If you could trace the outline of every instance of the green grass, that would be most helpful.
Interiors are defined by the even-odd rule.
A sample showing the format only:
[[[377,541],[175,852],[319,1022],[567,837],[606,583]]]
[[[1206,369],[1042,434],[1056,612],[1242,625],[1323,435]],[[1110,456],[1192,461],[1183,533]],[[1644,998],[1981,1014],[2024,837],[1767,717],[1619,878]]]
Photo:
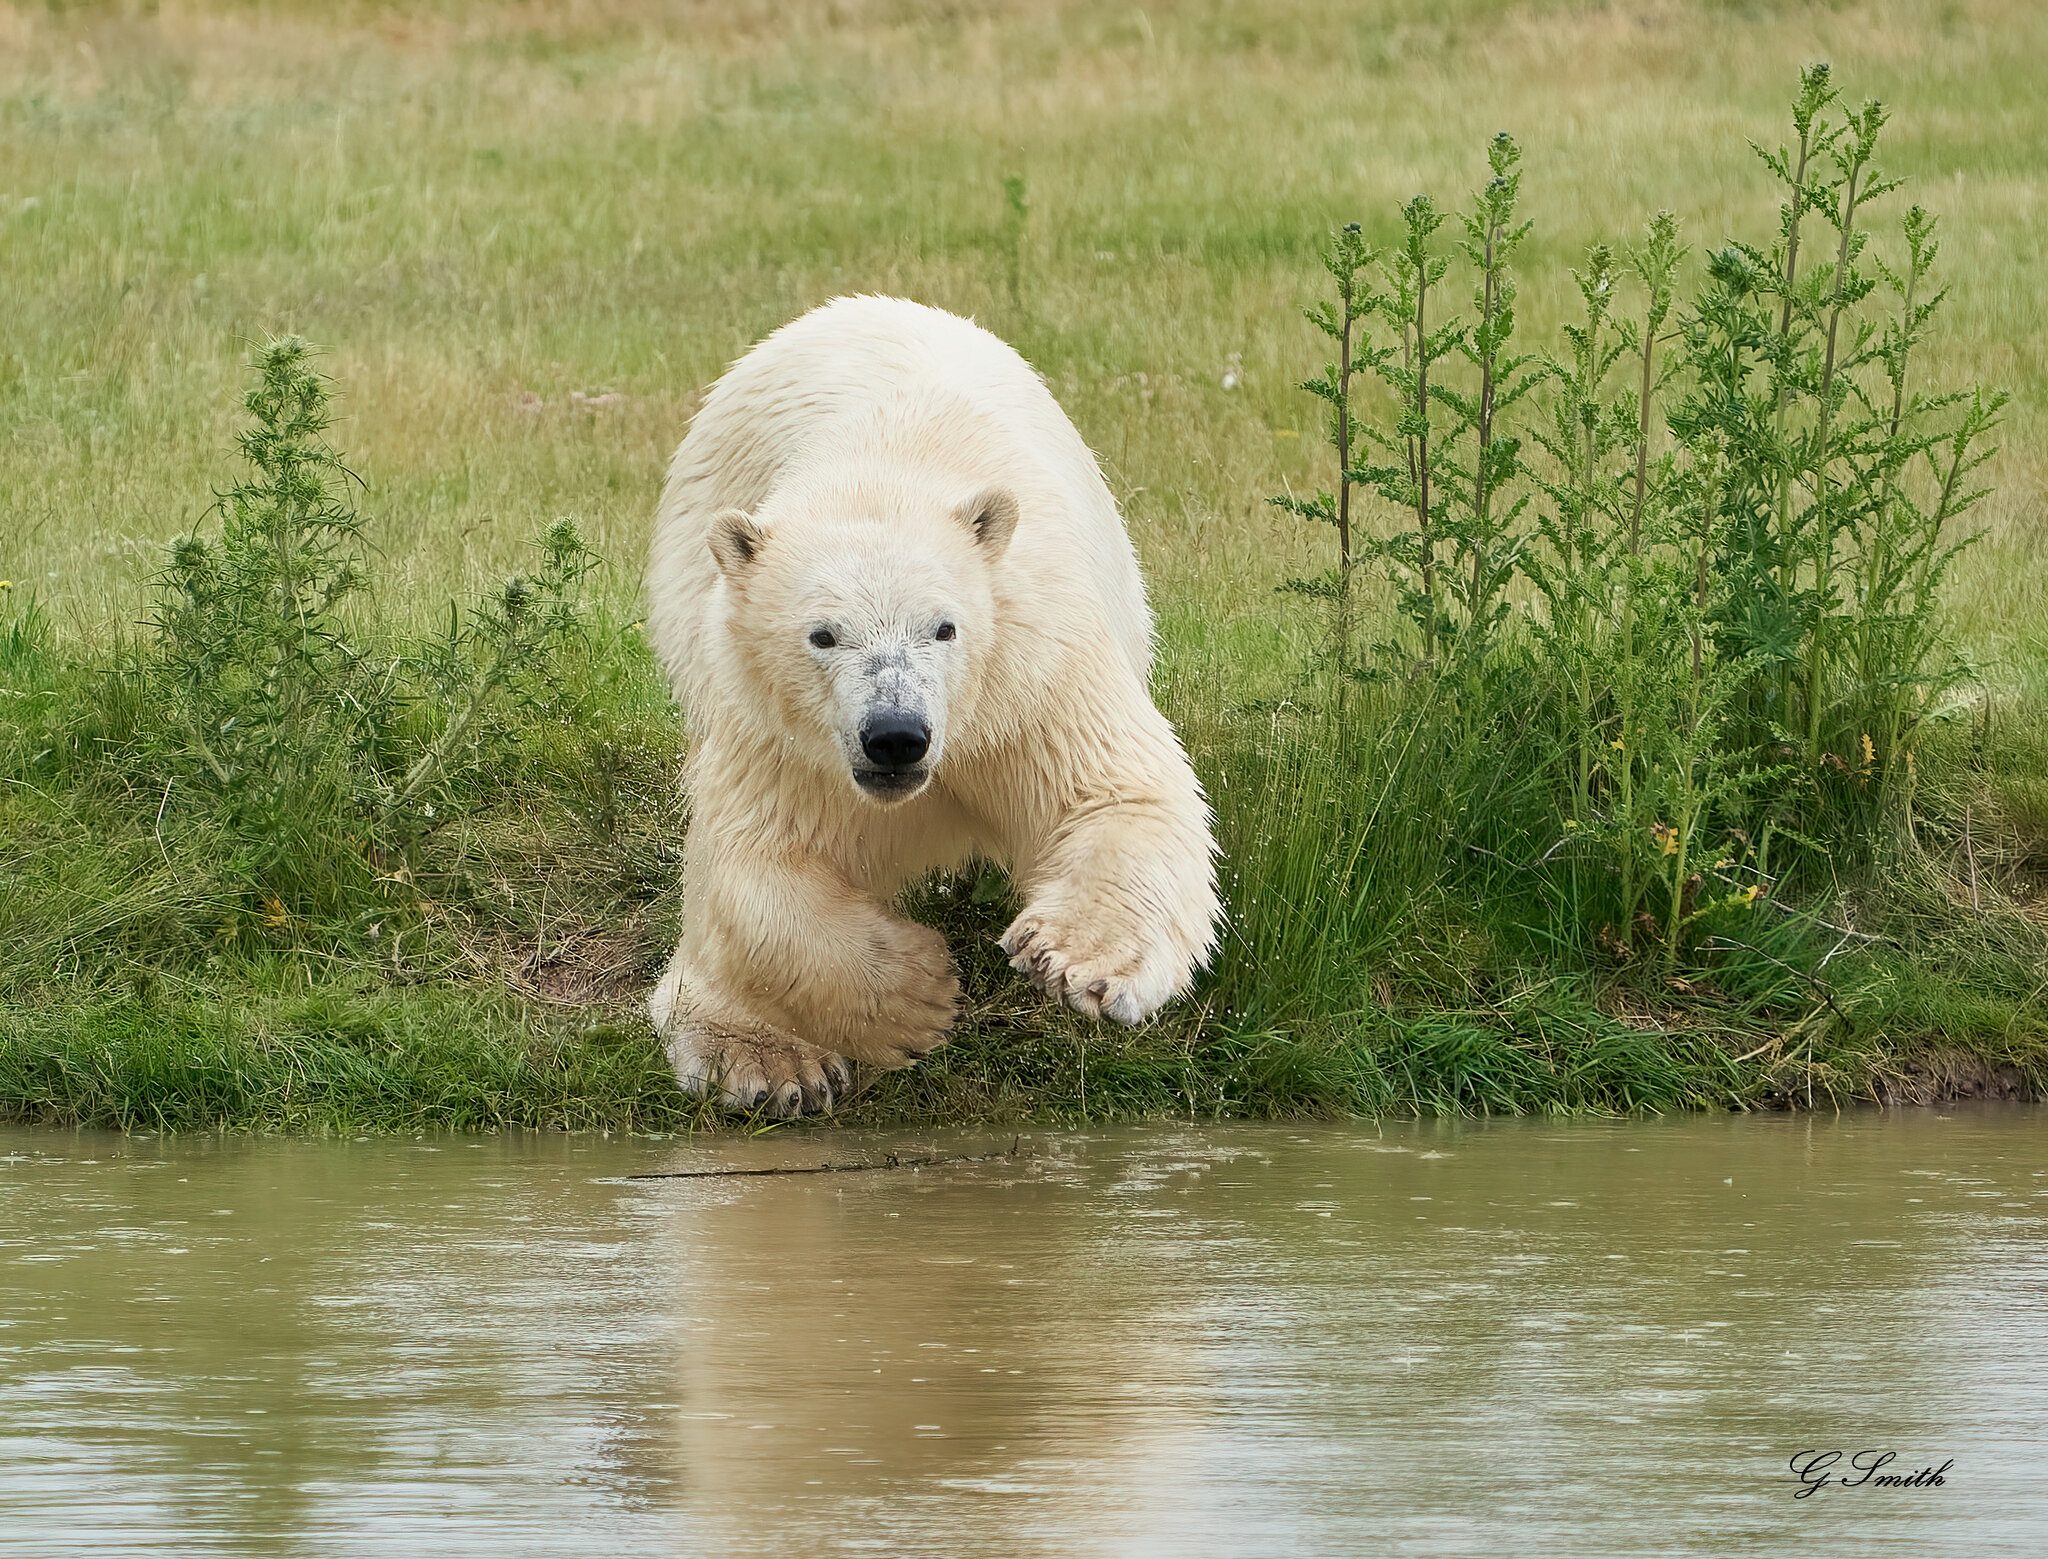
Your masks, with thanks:
[[[2048,1082],[2042,883],[2048,876],[2047,362],[2032,314],[2048,278],[2039,226],[2048,18],[2016,0],[1852,6],[1392,3],[1352,17],[1293,0],[1166,7],[838,5],[442,5],[0,11],[0,575],[0,941],[0,1111],[90,1123],[354,1130],[516,1124],[666,1129],[693,1121],[632,1007],[672,933],[677,730],[637,633],[637,569],[661,469],[702,387],[760,333],[838,291],[899,291],[979,317],[1020,344],[1101,455],[1143,556],[1161,618],[1160,690],[1219,806],[1235,923],[1217,975],[1182,1013],[1137,1035],[1107,1034],[1043,1011],[987,950],[1001,900],[942,884],[926,901],[968,964],[971,1021],[945,1052],[863,1093],[850,1119],[1716,1106]],[[2014,390],[1979,544],[1958,563],[1948,600],[1980,684],[1934,735],[1916,847],[1767,910],[1744,948],[1663,982],[1588,956],[1529,867],[1554,819],[1507,745],[1458,775],[1417,770],[1381,727],[1352,746],[1292,702],[1318,627],[1272,586],[1327,565],[1318,534],[1265,507],[1266,494],[1327,485],[1315,406],[1294,387],[1326,356],[1297,310],[1319,291],[1318,243],[1345,218],[1387,243],[1409,193],[1471,188],[1491,132],[1511,128],[1526,149],[1519,338],[1554,343],[1582,250],[1672,206],[1695,244],[1769,233],[1776,196],[1742,142],[1776,142],[1798,64],[1813,58],[1895,109],[1888,162],[1941,217],[1950,303],[1929,355],[1935,377]],[[218,852],[104,763],[121,730],[99,675],[147,612],[147,583],[225,481],[250,342],[289,330],[324,344],[382,597],[364,632],[403,640],[523,562],[534,533],[568,514],[604,557],[569,718],[512,720],[487,795],[420,858],[319,923],[267,928],[216,874]],[[1483,814],[1535,848],[1446,854],[1442,818]],[[1029,189],[1021,232],[1004,185],[1013,174]]]

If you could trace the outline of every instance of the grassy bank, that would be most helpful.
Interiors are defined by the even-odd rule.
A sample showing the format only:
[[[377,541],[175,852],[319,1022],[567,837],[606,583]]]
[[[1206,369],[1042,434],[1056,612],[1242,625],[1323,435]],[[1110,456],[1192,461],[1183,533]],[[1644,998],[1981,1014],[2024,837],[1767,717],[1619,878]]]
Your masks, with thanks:
[[[873,1082],[846,1114],[861,1121],[1165,1112],[1690,1107],[2039,1088],[2048,1077],[2048,645],[2046,364],[2029,310],[2041,287],[2038,59],[2048,24],[2020,5],[1388,7],[1367,21],[1266,0],[1110,13],[1094,7],[400,7],[70,15],[0,8],[0,580],[0,1111],[101,1124],[369,1129],[517,1124],[671,1128],[693,1120],[633,1008],[673,934],[678,732],[638,634],[637,566],[660,469],[702,385],[763,330],[837,291],[896,290],[974,315],[1018,341],[1098,450],[1128,514],[1160,609],[1160,690],[1217,802],[1234,926],[1217,973],[1189,1007],[1132,1036],[1046,1013],[987,946],[1008,905],[994,876],[931,885],[918,910],[947,928],[968,974],[969,1022],[932,1062]],[[1871,760],[1790,701],[1741,750],[1772,778],[1754,812],[1704,806],[1698,844],[1731,875],[1717,919],[1664,851],[1671,812],[1614,822],[1611,701],[1565,688],[1524,634],[1487,659],[1520,678],[1460,694],[1484,719],[1415,703],[1422,617],[1369,568],[1358,576],[1346,638],[1404,643],[1409,666],[1333,655],[1329,597],[1275,587],[1329,577],[1330,535],[1265,503],[1333,486],[1320,406],[1296,387],[1328,353],[1298,311],[1326,289],[1319,248],[1339,221],[1390,247],[1415,189],[1461,204],[1503,125],[1523,151],[1516,340],[1562,353],[1590,243],[1627,243],[1664,207],[1688,236],[1687,299],[1724,234],[1769,246],[1781,194],[1742,143],[1779,144],[1799,63],[1812,58],[1895,109],[1884,165],[1941,216],[1943,309],[1917,356],[1928,384],[2014,391],[1938,613],[1947,671],[1878,681],[1914,690],[1911,799],[1864,781],[1906,772],[1905,739]],[[238,789],[165,730],[162,570],[231,482],[252,341],[291,331],[325,344],[368,589],[343,590],[323,707],[374,710],[305,767],[251,749],[214,767],[264,777]],[[565,514],[603,565],[573,583],[573,630],[503,655],[504,576],[547,577],[534,538]],[[1360,543],[1401,531],[1399,498],[1358,493]],[[1502,576],[1502,602],[1542,624],[1540,579]],[[1625,842],[1635,868],[1565,835]],[[1872,252],[1899,264],[1894,212]]]

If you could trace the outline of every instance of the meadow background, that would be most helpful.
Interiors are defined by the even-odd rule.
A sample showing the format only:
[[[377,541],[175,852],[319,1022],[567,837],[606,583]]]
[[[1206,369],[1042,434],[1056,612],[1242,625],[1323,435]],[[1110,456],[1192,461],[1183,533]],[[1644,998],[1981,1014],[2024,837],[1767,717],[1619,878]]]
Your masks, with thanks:
[[[425,625],[521,563],[545,523],[569,515],[608,565],[590,581],[608,649],[592,658],[615,785],[604,802],[480,822],[460,898],[431,901],[418,965],[342,948],[159,958],[101,903],[150,894],[150,917],[175,912],[180,862],[65,876],[50,859],[71,852],[18,767],[0,821],[0,925],[23,950],[0,984],[0,1108],[61,1118],[178,1124],[670,1124],[689,1118],[628,1002],[666,941],[673,719],[635,637],[639,562],[662,467],[705,384],[760,334],[835,293],[898,292],[977,317],[1026,351],[1100,456],[1144,560],[1162,627],[1158,684],[1214,790],[1257,769],[1219,754],[1242,710],[1286,696],[1320,629],[1273,586],[1327,564],[1327,538],[1266,505],[1270,493],[1328,484],[1316,405],[1296,387],[1327,355],[1299,312],[1324,290],[1317,249],[1339,221],[1386,241],[1415,190],[1462,202],[1498,129],[1524,146],[1521,338],[1553,342],[1581,254],[1671,207],[1695,245],[1770,234],[1778,195],[1745,146],[1779,141],[1800,65],[1826,58],[1846,96],[1893,106],[1885,163],[1941,218],[1948,306],[1931,347],[1937,377],[2013,390],[1979,544],[1958,563],[1950,591],[1955,631],[1975,663],[1973,762],[1943,800],[1968,816],[1969,889],[1915,887],[2000,928],[1932,933],[1881,967],[1801,973],[1802,1004],[1697,1002],[1535,959],[1447,888],[1431,915],[1402,910],[1363,995],[1314,1026],[1234,1021],[1214,997],[1135,1039],[1049,1019],[983,955],[969,954],[973,1023],[937,1063],[872,1089],[855,1114],[1659,1105],[2037,1086],[2048,1074],[2037,895],[2048,844],[2048,595],[2044,172],[2048,14],[2016,0],[1902,0],[1892,4],[1194,3],[594,3],[0,6],[0,573],[75,654],[134,633],[171,541],[201,523],[226,480],[252,343],[293,332],[322,346],[389,621]],[[985,934],[980,892],[942,884],[931,908]],[[1026,181],[1021,231],[1003,187]],[[590,754],[564,736],[563,771]]]

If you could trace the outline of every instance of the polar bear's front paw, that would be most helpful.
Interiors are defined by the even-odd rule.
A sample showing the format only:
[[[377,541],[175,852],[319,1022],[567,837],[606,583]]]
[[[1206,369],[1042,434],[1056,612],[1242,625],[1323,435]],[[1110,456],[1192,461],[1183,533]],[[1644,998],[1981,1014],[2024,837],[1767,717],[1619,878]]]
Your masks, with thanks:
[[[717,1098],[729,1108],[781,1119],[828,1109],[852,1090],[854,1076],[851,1062],[767,1027],[718,1026],[688,1027],[668,1040],[668,1056],[685,1091]]]
[[[1168,938],[1121,940],[1074,917],[1043,909],[1026,908],[998,941],[1013,966],[1046,991],[1084,1015],[1134,1025],[1146,1020],[1184,989],[1192,974],[1192,960],[1181,953]]]
[[[822,1012],[820,1038],[832,1038],[861,1061],[885,1068],[906,1067],[943,1044],[959,1013],[961,990],[944,937],[927,927],[905,920],[892,922],[870,954],[865,1005],[849,1001],[845,990],[829,992],[833,1005]]]
[[[944,1044],[959,1013],[961,995],[958,979],[948,966],[940,971],[917,970],[902,990],[895,992],[890,1026],[895,1052],[892,1056],[877,1056],[877,1065],[906,1066]]]

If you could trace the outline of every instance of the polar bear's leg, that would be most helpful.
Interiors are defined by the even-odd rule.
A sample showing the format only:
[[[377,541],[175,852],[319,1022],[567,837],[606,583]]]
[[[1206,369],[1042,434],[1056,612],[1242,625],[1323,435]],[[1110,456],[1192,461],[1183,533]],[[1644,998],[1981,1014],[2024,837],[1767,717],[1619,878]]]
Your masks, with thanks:
[[[960,989],[942,936],[894,913],[825,864],[726,836],[701,848],[693,830],[685,872],[685,922],[681,942],[649,1008],[686,1086],[703,1090],[722,1064],[746,1087],[722,1080],[716,1085],[728,1102],[755,1108],[753,1093],[766,1086],[772,1103],[787,1097],[812,1109],[813,1059],[828,1075],[843,1056],[887,1069],[907,1065],[943,1042],[955,1016]]]
[[[1190,772],[1183,782],[1162,787],[1163,795],[1102,797],[1077,803],[1056,820],[1020,879],[1025,905],[999,941],[1015,968],[1083,1014],[1136,1025],[1185,992],[1214,949],[1219,914],[1207,813]]]

